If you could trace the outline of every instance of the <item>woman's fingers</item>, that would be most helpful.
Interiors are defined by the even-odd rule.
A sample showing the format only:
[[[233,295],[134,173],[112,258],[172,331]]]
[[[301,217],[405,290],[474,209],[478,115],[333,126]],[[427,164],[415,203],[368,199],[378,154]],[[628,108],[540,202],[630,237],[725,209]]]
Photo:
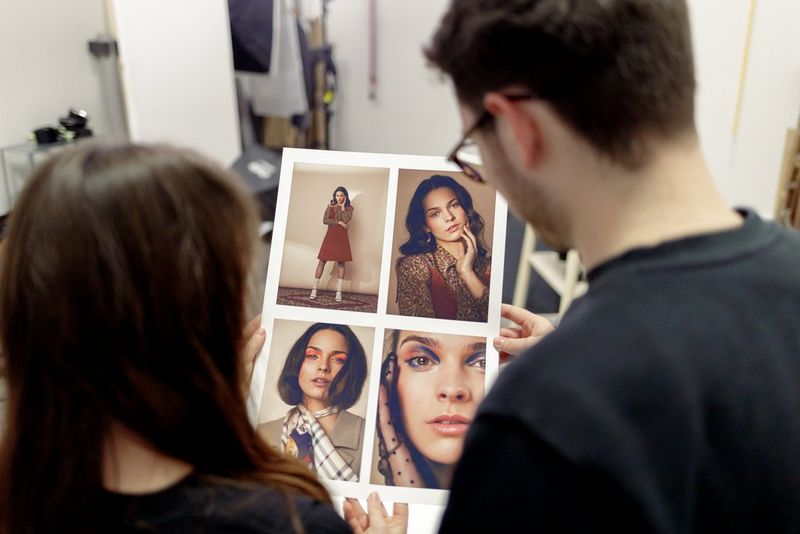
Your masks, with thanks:
[[[249,389],[250,384],[256,359],[260,353],[265,343],[266,337],[266,333],[264,329],[260,327],[261,316],[259,314],[245,326],[243,332],[245,341],[241,355],[241,364],[243,369],[242,376],[242,387],[245,392]]]
[[[261,314],[259,314],[256,316],[247,323],[243,329],[243,337],[246,339],[250,338],[253,334],[257,331],[261,324]]]
[[[367,499],[367,512],[365,512],[357,499],[347,498],[343,505],[344,517],[355,534],[406,534],[408,522],[408,505],[404,503],[394,503],[392,516],[388,514],[377,492],[372,492]]]
[[[404,530],[403,529],[403,533],[407,527],[409,515],[409,507],[407,503],[403,503],[395,502],[393,506],[393,518],[396,526],[402,526]],[[398,529],[396,532],[400,532]]]
[[[365,530],[369,527],[369,521],[366,514],[357,499],[347,498],[343,504],[344,519],[348,523],[355,534],[363,534]]]
[[[374,492],[369,495],[367,500],[368,514],[371,526],[381,525],[385,525],[385,521],[389,516],[377,492]]]
[[[467,244],[467,247],[473,250],[477,250],[477,244],[476,239],[474,235],[471,231],[468,224],[463,225],[463,235],[465,236],[465,240]]]

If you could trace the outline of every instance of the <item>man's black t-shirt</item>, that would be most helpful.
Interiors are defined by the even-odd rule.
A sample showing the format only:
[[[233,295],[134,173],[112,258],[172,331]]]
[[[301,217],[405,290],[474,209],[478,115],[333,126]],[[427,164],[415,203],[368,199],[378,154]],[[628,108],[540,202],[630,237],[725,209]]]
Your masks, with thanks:
[[[763,222],[754,213],[744,213],[744,225],[734,230],[683,239],[629,252],[589,272],[590,292],[574,303],[557,330],[504,370],[479,410],[466,441],[465,452],[454,477],[451,496],[441,528],[443,532],[511,531],[800,532],[800,235]]]
[[[351,530],[341,517],[329,505],[304,497],[287,495],[267,486],[233,481],[208,480],[203,477],[193,474],[177,484],[159,492],[136,496],[105,492],[103,498],[103,507],[98,512],[113,528],[112,532],[141,533],[221,533],[237,534],[280,533],[293,534],[297,532],[335,534],[350,534]]]

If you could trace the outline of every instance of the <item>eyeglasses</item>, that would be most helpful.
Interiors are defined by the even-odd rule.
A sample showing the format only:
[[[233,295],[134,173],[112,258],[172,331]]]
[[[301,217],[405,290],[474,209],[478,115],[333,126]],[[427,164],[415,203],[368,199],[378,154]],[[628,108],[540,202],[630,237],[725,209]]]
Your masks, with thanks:
[[[465,161],[458,157],[458,153],[464,148],[475,145],[474,139],[473,141],[470,136],[484,126],[492,118],[492,114],[485,108],[481,113],[471,127],[467,129],[453,150],[448,155],[447,160],[458,165],[462,172],[470,179],[478,183],[486,183],[475,165]],[[504,95],[509,101],[520,101],[535,98],[534,94],[522,94],[518,95]]]

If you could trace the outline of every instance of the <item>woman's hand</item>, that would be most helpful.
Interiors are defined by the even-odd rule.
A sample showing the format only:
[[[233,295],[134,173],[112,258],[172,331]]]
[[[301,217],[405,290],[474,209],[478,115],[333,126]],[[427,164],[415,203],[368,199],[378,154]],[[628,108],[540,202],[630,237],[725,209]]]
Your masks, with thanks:
[[[414,463],[407,445],[396,435],[396,422],[391,421],[391,413],[389,408],[386,387],[382,384],[379,389],[378,410],[378,422],[382,439],[388,455],[387,459],[395,486],[412,487],[424,487],[421,476]]]
[[[348,223],[346,223],[342,221],[338,221],[338,223],[337,224],[345,229],[348,229],[349,226]]]
[[[261,326],[261,315],[259,314],[250,321],[243,329],[243,346],[241,355],[242,375],[242,387],[245,397],[247,396],[252,378],[255,361],[263,348],[266,338],[266,332]]]
[[[465,245],[464,254],[456,258],[456,266],[458,271],[462,278],[474,273],[474,262],[477,255],[477,242],[475,237],[469,228],[469,224],[464,224],[462,232],[462,239]]]
[[[355,534],[406,534],[408,525],[408,504],[402,503],[393,503],[393,513],[390,517],[377,493],[371,493],[367,500],[367,512],[364,511],[357,499],[347,498],[343,504],[344,518],[350,525]]]
[[[494,346],[501,354],[501,362],[509,357],[516,356],[533,346],[556,328],[544,317],[534,314],[522,308],[507,304],[502,304],[501,316],[511,321],[515,326],[500,329],[500,335],[494,338]]]
[[[462,238],[465,247],[464,252],[456,257],[456,268],[461,278],[474,299],[480,299],[484,294],[486,287],[474,270],[474,263],[477,256],[477,241],[474,235],[469,228],[468,224],[464,224],[462,231]]]

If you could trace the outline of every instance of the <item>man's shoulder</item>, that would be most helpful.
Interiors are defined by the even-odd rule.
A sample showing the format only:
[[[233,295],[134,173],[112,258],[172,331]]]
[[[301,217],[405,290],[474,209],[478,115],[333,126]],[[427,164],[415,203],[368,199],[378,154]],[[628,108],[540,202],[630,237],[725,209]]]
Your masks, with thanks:
[[[607,433],[611,422],[629,421],[631,425],[641,424],[629,412],[637,406],[647,406],[661,399],[685,396],[681,364],[661,349],[664,339],[654,340],[647,329],[624,323],[626,317],[636,315],[637,307],[618,309],[600,299],[592,299],[577,304],[574,315],[531,349],[512,362],[503,370],[480,408],[480,415],[516,421],[538,434],[542,431],[565,432],[560,436],[550,436],[554,442],[566,438],[570,432]],[[678,410],[683,408],[682,401],[676,400]]]

